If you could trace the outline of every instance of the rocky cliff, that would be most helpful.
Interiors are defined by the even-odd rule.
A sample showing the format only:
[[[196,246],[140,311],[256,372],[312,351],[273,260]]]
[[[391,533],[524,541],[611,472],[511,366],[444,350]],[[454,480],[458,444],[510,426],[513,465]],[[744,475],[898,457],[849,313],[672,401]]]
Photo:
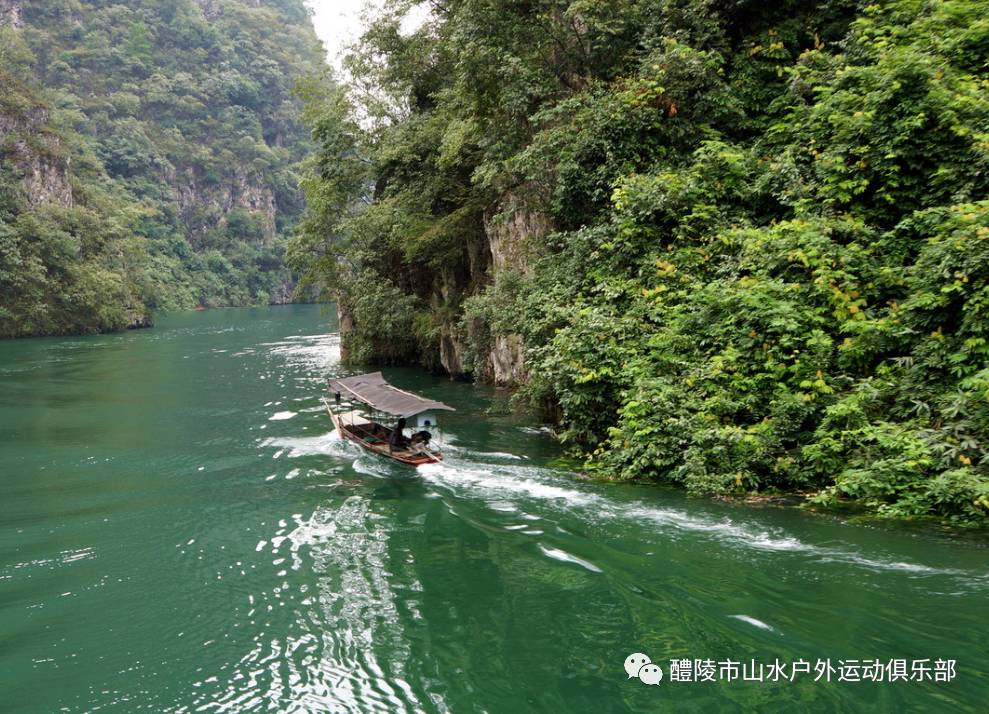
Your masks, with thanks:
[[[534,260],[538,257],[540,242],[552,229],[552,224],[545,214],[518,204],[509,193],[481,215],[481,229],[463,235],[461,255],[452,265],[432,273],[428,289],[422,293],[439,319],[432,346],[424,345],[424,354],[436,353],[438,364],[433,364],[455,378],[466,377],[501,386],[512,386],[526,382],[525,349],[522,338],[510,329],[491,328],[493,320],[464,316],[462,309],[450,309],[449,306],[460,306],[506,276],[530,274]],[[340,322],[343,330],[354,329],[353,315]]]
[[[112,274],[127,304],[105,305],[115,318],[95,321],[102,325],[119,324],[119,310],[144,316],[151,310],[291,301],[295,280],[284,264],[285,245],[304,205],[295,173],[310,148],[308,134],[297,118],[301,106],[292,93],[297,79],[322,71],[324,54],[302,0],[186,0],[118,2],[27,3],[20,0],[0,0],[0,79],[5,83],[0,105],[0,139],[7,163],[3,175],[6,212],[0,211],[0,233],[17,224],[28,242],[28,217],[38,211],[55,223],[68,219],[57,211],[93,210],[107,220],[115,212],[118,218],[102,232],[117,244],[113,269],[89,273],[94,288]],[[59,291],[27,290],[0,294],[0,333],[29,334],[93,329],[68,316],[74,304]],[[46,273],[73,281],[79,254],[58,271],[52,264]],[[78,238],[80,250],[103,244]],[[85,224],[95,234],[99,226]]]
[[[52,109],[19,61],[28,56],[23,45],[17,43],[12,24],[0,29],[0,39],[7,64],[0,69],[0,337],[80,331],[97,331],[150,326],[151,314],[143,300],[126,255],[128,247],[111,226],[122,216],[107,208],[103,197],[90,191],[86,179],[91,178],[85,165],[81,173],[73,171],[73,140],[52,120]],[[0,18],[20,20],[19,8],[9,3],[0,8]]]
[[[73,205],[72,190],[70,180],[70,158],[63,139],[50,125],[50,111],[45,107],[32,102],[33,106],[23,107],[13,106],[9,103],[0,109],[0,136],[3,142],[0,148],[4,161],[9,162],[21,179],[23,191],[30,207],[34,208],[50,203],[69,208]],[[3,87],[9,100],[15,90],[9,81]]]
[[[15,29],[20,29],[23,23],[23,12],[21,0],[0,0],[0,24],[10,26]]]

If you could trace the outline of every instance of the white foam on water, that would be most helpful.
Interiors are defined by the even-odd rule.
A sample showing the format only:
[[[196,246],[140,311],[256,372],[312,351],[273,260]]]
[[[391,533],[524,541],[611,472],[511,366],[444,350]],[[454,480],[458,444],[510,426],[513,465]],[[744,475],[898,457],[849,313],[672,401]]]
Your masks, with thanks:
[[[736,524],[729,519],[714,520],[671,509],[654,507],[641,504],[636,508],[624,510],[626,515],[651,521],[661,525],[669,525],[681,530],[708,532],[721,541],[740,544],[753,549],[772,552],[802,554],[819,562],[833,562],[854,565],[871,570],[899,571],[925,575],[972,575],[963,571],[947,568],[939,568],[899,561],[881,556],[867,557],[855,551],[838,547],[827,547],[806,543],[793,536],[778,530],[765,530],[753,526]]]
[[[762,621],[750,616],[742,614],[737,615],[731,615],[730,618],[735,619],[753,626],[760,629],[773,632],[777,632],[776,628]]]
[[[591,572],[596,573],[603,573],[602,569],[590,562],[560,549],[539,544],[538,547],[547,557],[562,562],[575,564],[586,569]]]
[[[446,462],[437,464],[427,464],[419,467],[419,473],[425,478],[440,487],[468,489],[476,493],[480,493],[493,500],[501,500],[507,496],[525,496],[544,501],[548,500],[565,501],[572,505],[588,505],[602,501],[599,496],[553,483],[538,477],[539,469],[532,467],[512,467],[499,473],[497,467],[485,468],[478,467],[466,468],[460,465],[452,465]]]
[[[494,510],[507,510],[508,504],[517,510],[521,506],[511,498],[525,497],[545,501],[563,502],[568,509],[592,509],[594,518],[647,520],[658,525],[683,530],[702,532],[741,542],[758,549],[776,551],[797,551],[809,548],[795,538],[740,526],[728,520],[716,521],[692,515],[680,510],[650,506],[640,503],[620,504],[582,488],[570,478],[557,471],[531,466],[466,465],[448,460],[441,464],[430,464],[419,467],[419,473],[434,484],[452,491],[468,491],[498,505]]]
[[[819,546],[807,543],[780,529],[761,528],[755,525],[737,523],[726,517],[719,518],[640,502],[620,503],[588,490],[559,471],[531,466],[464,463],[459,457],[441,463],[421,466],[418,471],[428,482],[456,494],[465,493],[483,498],[496,511],[510,512],[508,506],[522,511],[521,498],[545,502],[553,508],[582,511],[588,519],[615,521],[628,520],[644,521],[659,526],[659,536],[663,530],[684,531],[705,535],[722,542],[764,552],[803,555],[821,562],[837,562],[874,570],[897,571],[919,575],[953,575],[970,577],[971,573],[945,568],[938,568],[885,557],[881,554],[867,557],[853,550],[839,546]],[[979,579],[989,586],[989,577]]]
[[[311,372],[324,373],[327,368],[339,362],[340,358],[340,336],[336,333],[318,335],[294,336],[280,341],[262,344],[269,349],[270,354],[287,362]]]
[[[514,454],[505,452],[499,452],[477,451],[455,446],[451,446],[448,450],[456,453],[460,456],[468,458],[474,461],[489,461],[487,460],[501,461],[505,460],[512,461],[523,461],[528,460],[527,456]]]
[[[520,455],[504,452],[474,452],[483,457],[490,458],[510,460],[528,460],[528,457],[524,455]]]
[[[88,547],[77,550],[66,550],[61,553],[61,563],[66,564],[95,557],[96,556],[92,547]]]
[[[297,413],[292,411],[281,411],[283,412],[278,412],[269,417],[269,421],[279,421],[291,419],[297,415]]]
[[[244,706],[246,701],[267,702],[272,710],[289,698],[300,711],[325,711],[331,693],[334,712],[380,711],[401,712],[424,711],[424,705],[402,676],[403,664],[411,656],[408,642],[401,636],[399,601],[392,587],[392,571],[402,565],[390,562],[389,530],[378,527],[376,515],[365,497],[353,496],[329,508],[317,508],[308,519],[293,513],[294,526],[287,535],[272,537],[273,548],[286,548],[294,570],[304,565],[319,576],[312,594],[305,585],[299,592],[308,594],[296,603],[307,609],[298,614],[312,630],[293,640],[291,636],[258,634],[250,651],[246,652],[229,677],[228,690],[208,703],[220,702],[219,709],[237,711],[254,706]],[[288,583],[260,596],[271,612],[273,599],[284,606]],[[378,660],[372,643],[388,643],[394,662]],[[412,589],[423,589],[411,566],[405,576]],[[266,682],[266,672],[289,672],[285,678]],[[432,698],[439,711],[450,711],[441,698]],[[284,565],[283,553],[271,562],[275,569]],[[288,572],[283,568],[277,575],[282,578]]]
[[[737,541],[759,550],[799,552],[808,550],[812,548],[794,537],[736,524],[728,519],[716,520],[690,514],[679,510],[645,505],[641,503],[633,507],[624,509],[624,514],[631,518],[650,521],[659,525],[671,526],[679,530],[704,532],[712,534],[722,539]]]
[[[11,563],[8,567],[16,570],[28,568],[53,568],[97,557],[92,547],[86,547],[78,550],[67,550],[63,551],[53,558],[45,558],[37,559],[15,563]],[[0,580],[10,578],[13,576],[6,574],[0,574]]]
[[[868,557],[855,553],[842,551],[834,549],[825,549],[821,548],[816,551],[819,555],[822,562],[838,562],[858,565],[867,569],[905,572],[926,575],[962,575],[971,576],[971,574],[955,569],[937,568],[918,564],[888,560],[882,560]]]
[[[383,458],[378,456],[368,455],[362,453],[352,462],[352,467],[357,473],[378,478],[384,478],[392,475],[392,471],[389,468],[389,462]]]
[[[261,443],[262,446],[276,448],[283,450],[287,458],[296,458],[304,456],[322,456],[326,455],[339,456],[349,455],[351,452],[346,442],[339,437],[335,429],[327,433],[305,437],[280,437],[267,439]]]
[[[545,425],[537,427],[527,426],[522,426],[518,427],[519,431],[529,434],[544,434],[549,435],[553,433],[552,427]]]

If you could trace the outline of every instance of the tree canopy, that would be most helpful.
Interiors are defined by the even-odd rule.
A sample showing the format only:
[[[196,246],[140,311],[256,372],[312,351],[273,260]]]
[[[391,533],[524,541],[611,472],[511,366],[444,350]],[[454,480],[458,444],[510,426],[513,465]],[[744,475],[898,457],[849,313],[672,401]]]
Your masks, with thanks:
[[[975,0],[920,0],[781,2],[682,0],[446,0],[431,3],[432,19],[414,33],[402,33],[400,3],[371,27],[348,61],[354,80],[348,88],[309,85],[307,118],[319,147],[303,180],[310,205],[291,255],[310,280],[330,286],[354,324],[348,338],[352,360],[436,362],[447,338],[464,345],[464,370],[483,377],[485,359],[498,336],[521,335],[527,375],[523,395],[557,412],[562,438],[594,468],[615,478],[672,481],[698,493],[805,492],[822,504],[851,500],[882,516],[944,516],[964,522],[985,521],[989,503],[989,21]],[[512,221],[531,227],[516,232],[523,260],[492,267],[490,235]]]

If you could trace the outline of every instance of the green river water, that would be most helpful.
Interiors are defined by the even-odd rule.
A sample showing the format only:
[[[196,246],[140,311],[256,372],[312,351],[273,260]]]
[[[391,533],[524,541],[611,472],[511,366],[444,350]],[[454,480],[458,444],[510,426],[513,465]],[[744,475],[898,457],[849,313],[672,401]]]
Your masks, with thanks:
[[[506,410],[506,395],[409,369],[384,370],[393,383],[457,407],[445,420],[447,461],[415,470],[364,453],[337,438],[319,401],[327,375],[343,374],[333,319],[311,306],[173,314],[153,329],[120,335],[0,342],[0,712],[104,711],[575,712],[677,711],[978,712],[989,707],[989,555],[984,538],[903,526],[861,524],[787,508],[721,504],[654,487],[588,483],[558,467],[558,447],[539,425]],[[953,681],[814,681],[818,659],[853,674],[850,660],[957,659]],[[810,664],[794,681],[670,681],[670,659]],[[633,652],[646,653],[667,672],[659,687],[628,678],[622,663]]]

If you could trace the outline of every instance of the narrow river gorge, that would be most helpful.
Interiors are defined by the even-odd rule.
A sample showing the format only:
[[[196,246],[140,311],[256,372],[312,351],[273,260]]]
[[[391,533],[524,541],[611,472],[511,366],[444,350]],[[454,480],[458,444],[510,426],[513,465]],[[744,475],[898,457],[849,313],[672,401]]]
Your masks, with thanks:
[[[0,687],[2,712],[106,711],[603,712],[650,711],[981,711],[986,703],[989,577],[984,539],[901,525],[858,523],[789,508],[716,503],[660,488],[587,482],[559,467],[559,448],[541,425],[508,411],[506,394],[408,369],[384,370],[394,384],[456,406],[444,423],[446,462],[414,470],[361,452],[335,435],[320,401],[327,376],[343,374],[333,318],[312,305],[172,314],[153,329],[108,336],[0,342]],[[652,687],[627,677],[622,662],[637,651],[668,668],[670,660],[810,663],[810,674],[780,681],[671,682]],[[872,660],[957,660],[953,681],[815,681],[814,664]]]

